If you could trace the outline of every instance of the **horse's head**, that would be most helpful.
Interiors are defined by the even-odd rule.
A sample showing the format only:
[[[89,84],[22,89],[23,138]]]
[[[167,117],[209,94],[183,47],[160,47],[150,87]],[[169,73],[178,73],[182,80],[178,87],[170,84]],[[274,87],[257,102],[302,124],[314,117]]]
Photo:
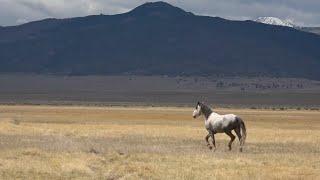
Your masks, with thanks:
[[[196,118],[200,116],[202,112],[201,110],[202,106],[200,102],[198,102],[194,111],[193,112],[193,118]]]

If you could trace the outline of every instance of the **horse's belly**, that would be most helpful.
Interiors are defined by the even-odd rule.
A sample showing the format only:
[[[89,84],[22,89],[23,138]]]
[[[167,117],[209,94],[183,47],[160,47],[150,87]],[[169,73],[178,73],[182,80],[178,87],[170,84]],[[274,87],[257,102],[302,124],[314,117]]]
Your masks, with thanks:
[[[217,121],[213,123],[213,128],[216,133],[223,133],[224,131],[223,125],[223,121]]]
[[[206,129],[210,132],[211,131],[215,133],[223,133],[224,131],[222,127],[222,123],[218,122],[214,122],[216,123],[209,123],[205,124]]]
[[[222,128],[218,128],[214,130],[216,133],[224,133],[224,130]]]

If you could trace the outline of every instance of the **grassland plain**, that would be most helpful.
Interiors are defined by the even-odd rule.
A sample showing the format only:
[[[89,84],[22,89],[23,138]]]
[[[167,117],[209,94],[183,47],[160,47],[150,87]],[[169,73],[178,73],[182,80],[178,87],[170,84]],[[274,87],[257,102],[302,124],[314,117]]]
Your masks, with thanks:
[[[0,106],[0,179],[236,179],[320,179],[320,111],[290,110],[280,111],[245,109],[215,109],[219,113],[233,113],[238,114],[245,120],[248,131],[247,142],[243,153],[238,152],[238,141],[234,143],[232,152],[227,150],[228,137],[223,134],[216,135],[217,151],[213,152],[207,149],[204,139],[206,132],[203,126],[203,120],[195,120],[191,118],[192,108],[156,107],[91,107],[69,106]]]

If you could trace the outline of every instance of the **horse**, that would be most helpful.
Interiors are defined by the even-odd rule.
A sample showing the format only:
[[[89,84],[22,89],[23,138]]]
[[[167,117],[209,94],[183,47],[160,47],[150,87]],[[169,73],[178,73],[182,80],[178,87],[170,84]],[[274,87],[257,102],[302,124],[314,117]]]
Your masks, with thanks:
[[[245,142],[246,136],[247,136],[246,127],[244,122],[239,116],[232,114],[221,115],[212,111],[208,106],[203,103],[199,102],[198,102],[194,111],[193,112],[193,118],[195,119],[203,114],[205,118],[205,127],[208,132],[208,134],[205,138],[206,143],[210,150],[212,150],[212,147],[209,142],[209,138],[211,137],[212,139],[212,143],[214,147],[214,150],[216,150],[215,139],[214,135],[217,133],[224,133],[228,135],[231,139],[228,144],[229,150],[232,150],[231,146],[233,142],[235,139],[235,135],[233,135],[232,131],[234,130],[239,140],[240,144],[240,146],[239,151],[242,152],[242,148]]]

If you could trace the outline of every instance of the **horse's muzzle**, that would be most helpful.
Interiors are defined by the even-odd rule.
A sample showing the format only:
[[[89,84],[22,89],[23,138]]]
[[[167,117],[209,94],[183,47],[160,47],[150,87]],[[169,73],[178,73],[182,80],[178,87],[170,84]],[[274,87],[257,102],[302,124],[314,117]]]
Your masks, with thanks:
[[[197,116],[193,116],[194,120],[196,117]]]

